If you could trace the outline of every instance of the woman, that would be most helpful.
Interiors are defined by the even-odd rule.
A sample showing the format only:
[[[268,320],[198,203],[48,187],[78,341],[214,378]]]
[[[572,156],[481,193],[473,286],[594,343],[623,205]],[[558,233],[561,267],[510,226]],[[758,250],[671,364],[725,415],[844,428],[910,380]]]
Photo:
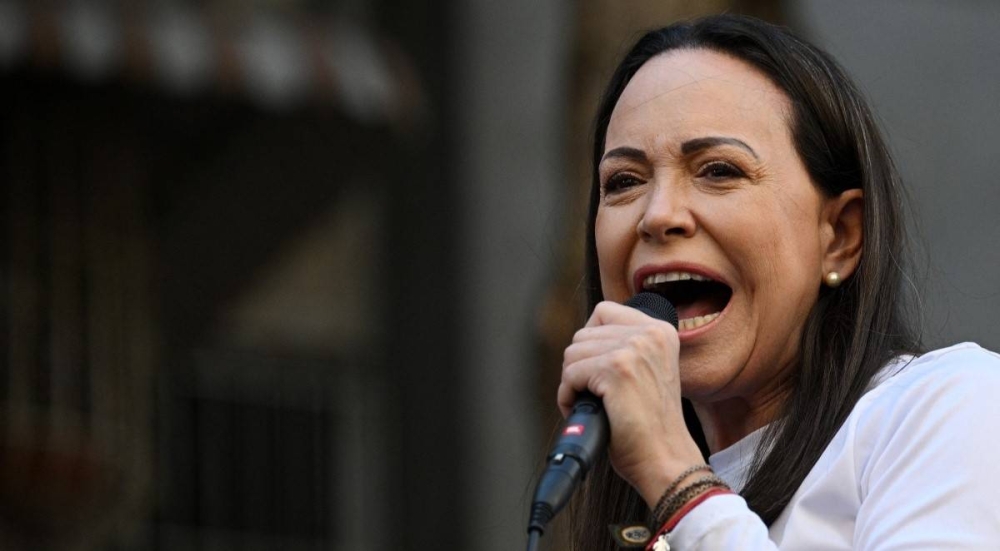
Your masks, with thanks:
[[[588,250],[592,316],[567,349],[557,403],[566,414],[579,391],[588,390],[602,398],[612,426],[608,462],[595,466],[574,517],[574,550],[612,549],[608,525],[650,518],[658,548],[686,549],[985,549],[1000,546],[1000,478],[990,471],[1000,446],[990,440],[1000,421],[992,396],[1000,394],[1000,358],[970,343],[923,354],[904,308],[903,235],[899,180],[872,116],[855,87],[830,57],[780,28],[749,18],[718,16],[650,32],[624,57],[599,108],[595,139]],[[663,294],[678,307],[679,329],[619,304],[643,289]],[[685,417],[682,395],[694,410]],[[717,480],[703,464],[707,453]]]

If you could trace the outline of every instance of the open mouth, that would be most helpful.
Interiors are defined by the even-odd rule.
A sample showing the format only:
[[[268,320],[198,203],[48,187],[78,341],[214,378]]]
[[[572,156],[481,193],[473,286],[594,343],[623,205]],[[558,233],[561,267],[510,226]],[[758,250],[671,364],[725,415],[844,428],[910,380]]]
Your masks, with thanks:
[[[677,310],[679,319],[678,331],[687,331],[706,325],[718,317],[725,308],[732,296],[732,289],[725,284],[702,275],[680,271],[667,272],[651,274],[645,277],[642,282],[643,290],[657,293],[671,302]]]

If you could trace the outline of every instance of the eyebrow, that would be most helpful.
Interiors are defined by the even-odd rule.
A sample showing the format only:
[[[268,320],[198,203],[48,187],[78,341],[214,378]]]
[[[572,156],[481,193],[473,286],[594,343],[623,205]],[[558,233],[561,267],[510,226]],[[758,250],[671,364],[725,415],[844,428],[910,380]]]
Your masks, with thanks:
[[[757,153],[747,144],[740,139],[728,137],[710,136],[708,137],[697,138],[686,141],[681,144],[681,153],[687,155],[713,147],[724,145],[730,145],[739,147],[750,153],[755,159],[759,159]],[[603,155],[601,162],[611,158],[623,158],[646,163],[648,159],[644,151],[633,147],[624,146],[610,150]]]
[[[741,140],[729,137],[723,137],[711,136],[689,140],[681,144],[681,150],[682,154],[686,155],[709,148],[722,145],[730,145],[739,147],[750,153],[754,158],[759,160],[757,153],[747,144]]]
[[[645,163],[648,160],[645,152],[639,149],[631,147],[623,146],[607,151],[604,155],[601,160],[602,161],[612,158],[624,158]]]

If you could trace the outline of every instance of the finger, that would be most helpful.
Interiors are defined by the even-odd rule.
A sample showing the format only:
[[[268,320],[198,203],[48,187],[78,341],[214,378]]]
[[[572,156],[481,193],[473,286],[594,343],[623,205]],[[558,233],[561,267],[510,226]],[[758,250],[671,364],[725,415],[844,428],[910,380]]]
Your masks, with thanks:
[[[568,416],[575,402],[578,393],[588,388],[589,381],[595,371],[599,366],[595,358],[589,358],[566,366],[563,370],[562,377],[557,393],[557,403],[564,416]],[[602,395],[592,391],[597,397]]]
[[[586,387],[586,382],[580,389],[574,388],[573,384],[567,381],[564,381],[560,383],[557,393],[557,404],[564,418],[568,418],[574,406],[577,397]]]
[[[588,327],[617,324],[624,324],[631,325],[648,322],[650,318],[638,310],[634,308],[611,301],[604,301],[597,304],[584,327]]]
[[[604,398],[609,388],[621,382],[630,380],[634,382],[636,377],[637,357],[633,350],[618,347],[602,355],[586,358],[568,365],[564,368],[557,401],[561,409],[566,408],[571,408],[577,393],[586,390],[600,398]]]
[[[670,323],[648,315],[636,308],[617,303],[610,301],[603,301],[596,306],[593,312],[584,327],[594,327],[608,325],[636,325],[648,323],[658,323],[673,327]]]
[[[590,340],[597,340],[622,339],[626,338],[635,331],[636,325],[599,325],[601,326],[584,327],[578,330],[573,337],[573,343],[584,342]]]
[[[635,333],[632,331],[620,335],[616,334],[605,338],[590,338],[573,343],[564,350],[563,367],[565,367],[585,359],[602,355],[623,347],[623,343],[627,342],[628,337]]]
[[[656,349],[671,350],[679,350],[679,338],[676,328],[668,323],[647,318],[649,322],[638,325],[608,325],[582,328],[576,333],[570,346],[581,345],[592,342],[598,343],[606,341],[611,341],[624,348],[635,348],[645,351],[651,351]],[[586,353],[587,350],[599,350],[598,345],[593,348],[581,347],[573,351],[573,360],[577,359],[576,352]]]
[[[560,382],[557,392],[557,402],[560,412],[564,419],[568,418],[571,412],[577,393],[568,383]]]

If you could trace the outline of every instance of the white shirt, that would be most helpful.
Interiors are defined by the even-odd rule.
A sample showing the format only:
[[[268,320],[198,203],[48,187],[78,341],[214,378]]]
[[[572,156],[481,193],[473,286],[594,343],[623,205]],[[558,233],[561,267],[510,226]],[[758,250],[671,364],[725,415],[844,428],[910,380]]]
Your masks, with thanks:
[[[853,410],[776,521],[769,530],[738,495],[722,495],[709,498],[686,515],[667,538],[672,550],[904,550],[929,549],[954,550],[1000,550],[1000,356],[968,342],[912,358],[900,358],[887,366]],[[710,463],[718,474],[735,488],[741,487],[760,433],[755,433],[711,456]]]

